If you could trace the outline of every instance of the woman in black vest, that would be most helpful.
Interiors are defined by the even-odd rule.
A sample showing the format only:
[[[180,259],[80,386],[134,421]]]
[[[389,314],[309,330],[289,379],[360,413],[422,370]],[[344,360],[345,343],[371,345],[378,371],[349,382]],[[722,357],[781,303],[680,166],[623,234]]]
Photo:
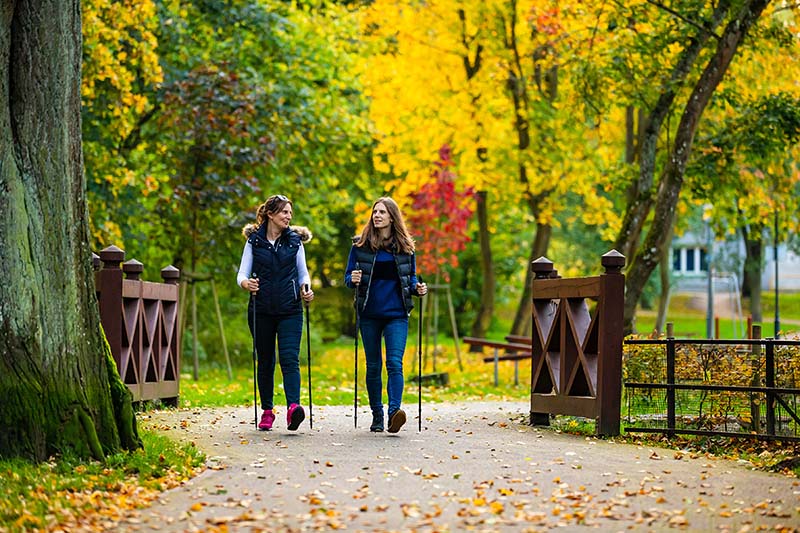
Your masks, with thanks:
[[[355,241],[350,252],[344,281],[350,289],[357,287],[356,305],[360,320],[360,330],[366,358],[366,384],[373,417],[370,429],[374,432],[384,431],[384,419],[382,399],[382,367],[381,340],[385,340],[386,355],[389,432],[396,433],[406,421],[406,414],[401,408],[404,383],[403,370],[403,361],[408,331],[408,318],[413,308],[412,294],[421,296],[427,293],[427,286],[417,280],[413,240],[406,226],[398,205],[390,197],[381,197],[373,204],[371,218]]]
[[[275,344],[277,338],[279,352],[278,357],[283,376],[287,407],[287,428],[295,431],[306,416],[300,402],[300,380],[299,355],[303,321],[301,299],[309,303],[313,298],[302,242],[310,240],[311,235],[307,228],[289,226],[293,214],[291,201],[283,195],[272,195],[257,209],[257,223],[244,226],[243,233],[247,239],[241,261],[237,278],[238,284],[252,295],[248,308],[248,321],[251,333],[256,329],[256,348],[258,359],[258,385],[263,413],[258,426],[261,430],[271,430],[275,417],[273,409],[274,372],[276,363]],[[253,306],[255,306],[255,325],[253,321]]]

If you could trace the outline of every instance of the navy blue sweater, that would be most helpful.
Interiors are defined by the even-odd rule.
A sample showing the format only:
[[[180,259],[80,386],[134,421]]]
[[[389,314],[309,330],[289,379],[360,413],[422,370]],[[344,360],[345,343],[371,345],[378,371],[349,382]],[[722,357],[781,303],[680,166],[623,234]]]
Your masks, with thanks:
[[[375,258],[375,262],[369,282],[369,292],[365,307],[362,311],[361,316],[372,318],[406,318],[408,313],[404,305],[400,281],[394,256],[387,251],[379,250]],[[351,272],[356,269],[356,256],[355,247],[351,249],[346,270],[345,279],[346,285],[351,288],[355,287],[351,280]],[[411,278],[411,286],[412,294],[416,294],[415,288],[417,283],[415,259],[412,253],[411,261],[414,274]]]

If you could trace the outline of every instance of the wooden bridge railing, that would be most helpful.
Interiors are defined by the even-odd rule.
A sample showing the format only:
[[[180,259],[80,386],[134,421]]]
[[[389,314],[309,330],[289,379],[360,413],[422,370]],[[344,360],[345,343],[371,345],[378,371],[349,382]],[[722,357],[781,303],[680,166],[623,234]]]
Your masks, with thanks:
[[[132,393],[134,401],[159,400],[176,406],[179,394],[180,356],[179,351],[180,341],[178,304],[180,271],[171,265],[160,270],[163,283],[150,282],[139,279],[143,269],[142,263],[133,259],[123,263],[125,252],[115,246],[109,246],[94,256],[95,282],[102,324],[121,377]]]
[[[626,258],[614,249],[601,257],[605,273],[599,276],[578,278],[560,278],[551,261],[543,257],[532,262],[531,267],[535,276],[532,282],[533,315],[531,347],[532,361],[530,421],[534,425],[548,425],[550,414],[564,414],[597,419],[597,434],[616,435],[620,433],[621,379],[623,333],[624,276],[621,272]]]

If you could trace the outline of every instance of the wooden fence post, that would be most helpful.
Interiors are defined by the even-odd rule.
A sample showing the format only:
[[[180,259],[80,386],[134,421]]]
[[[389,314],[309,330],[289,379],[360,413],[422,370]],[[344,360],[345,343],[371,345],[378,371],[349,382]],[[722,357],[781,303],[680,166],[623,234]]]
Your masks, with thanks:
[[[113,245],[104,249],[99,253],[99,257],[103,264],[101,269],[96,274],[95,279],[102,325],[113,356],[119,369],[120,365],[122,334],[122,295],[123,273],[119,265],[125,259],[125,252],[119,248]]]
[[[531,262],[530,267],[534,275],[532,280],[531,297],[535,300],[536,297],[534,280],[548,279],[558,275],[553,266],[553,262],[543,256]],[[535,378],[539,372],[546,371],[543,367],[546,363],[546,353],[536,353],[532,348],[531,383],[531,393],[537,393]],[[550,414],[546,412],[535,412],[531,409],[529,423],[532,425],[549,425]],[[535,317],[532,317],[532,342],[535,342],[537,333]],[[537,306],[532,304],[532,313],[536,313]]]
[[[611,250],[602,256],[601,263],[606,272],[600,275],[601,282],[599,319],[601,326],[599,332],[598,385],[597,396],[600,403],[600,413],[597,425],[597,433],[603,435],[618,435],[620,431],[620,420],[622,372],[623,316],[625,278],[621,271],[626,261],[625,257],[616,250]]]

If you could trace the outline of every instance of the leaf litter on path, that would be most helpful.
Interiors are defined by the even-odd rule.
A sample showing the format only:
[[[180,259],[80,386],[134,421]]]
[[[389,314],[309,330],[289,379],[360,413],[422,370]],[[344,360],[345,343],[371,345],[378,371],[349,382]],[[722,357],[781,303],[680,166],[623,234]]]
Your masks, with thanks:
[[[616,530],[641,528],[736,531],[758,530],[797,531],[800,526],[800,492],[797,480],[747,469],[729,461],[710,461],[702,455],[574,436],[519,423],[529,404],[481,403],[431,406],[424,431],[406,428],[397,435],[371,434],[367,427],[353,429],[347,406],[315,407],[315,430],[303,426],[296,432],[257,432],[239,423],[239,418],[253,416],[246,408],[192,412],[186,425],[169,423],[172,413],[153,415],[178,438],[195,440],[202,450],[224,450],[224,470],[211,470],[165,495],[151,509],[129,514],[137,523],[122,521],[122,529],[137,530],[157,522],[161,531],[191,531],[224,526],[227,531],[274,530],[435,531],[536,531],[575,526],[612,527]],[[194,428],[208,427],[213,419],[214,432],[198,434]]]

